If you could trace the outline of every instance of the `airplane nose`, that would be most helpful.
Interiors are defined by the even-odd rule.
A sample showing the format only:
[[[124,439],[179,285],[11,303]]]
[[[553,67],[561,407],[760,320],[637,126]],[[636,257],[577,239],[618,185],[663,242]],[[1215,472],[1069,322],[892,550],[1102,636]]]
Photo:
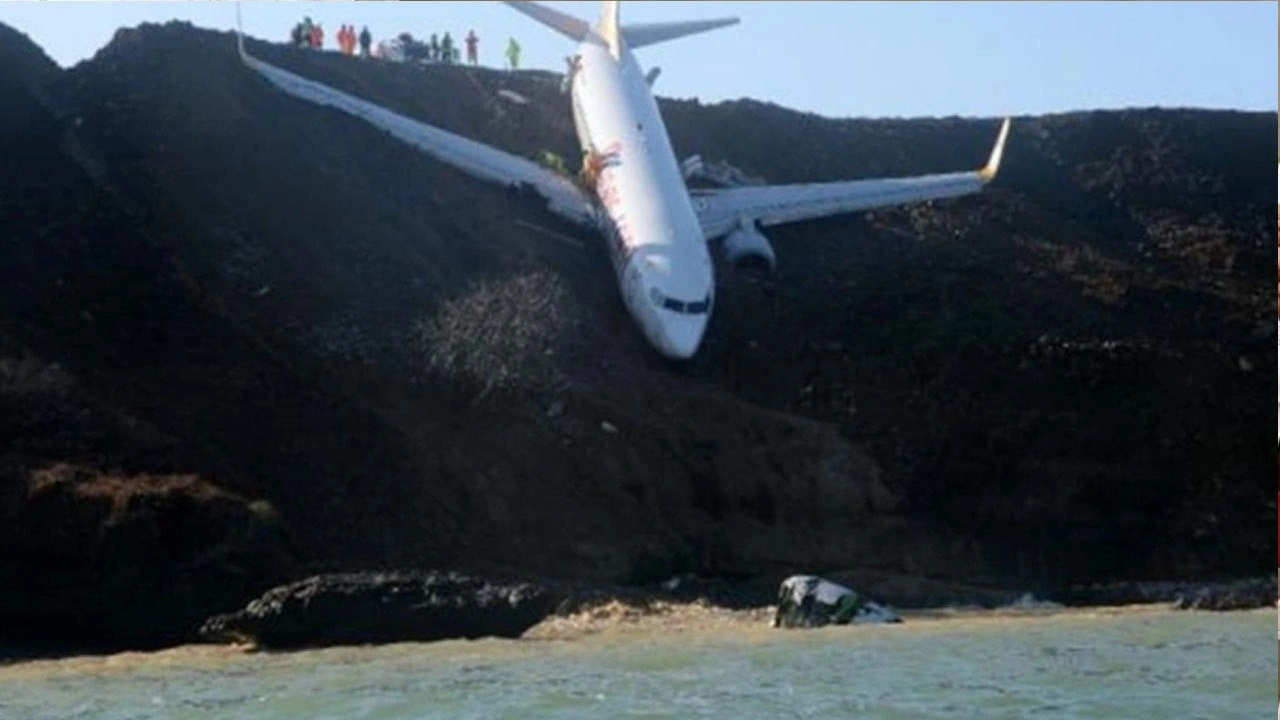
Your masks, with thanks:
[[[692,318],[686,317],[677,321],[665,323],[661,345],[668,357],[678,360],[687,360],[693,357],[699,348],[707,325],[705,318]]]

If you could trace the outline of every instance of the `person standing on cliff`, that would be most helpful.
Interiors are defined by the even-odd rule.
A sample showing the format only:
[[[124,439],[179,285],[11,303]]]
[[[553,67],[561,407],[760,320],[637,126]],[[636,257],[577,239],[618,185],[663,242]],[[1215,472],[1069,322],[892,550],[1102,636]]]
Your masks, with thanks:
[[[450,63],[454,60],[454,44],[450,33],[446,31],[443,36],[440,43],[441,57],[441,62]]]
[[[478,64],[478,37],[473,30],[470,30],[465,40],[468,64],[473,66]]]
[[[310,17],[306,16],[298,28],[298,34],[297,47],[311,47],[312,43],[312,31],[314,24]]]
[[[514,37],[510,37],[508,46],[506,51],[506,55],[509,65],[509,69],[514,71],[519,69],[519,61],[521,49]]]
[[[359,36],[359,41],[361,49],[361,53],[362,57],[367,58],[370,56],[370,48],[372,40],[371,34],[367,26],[363,26]]]

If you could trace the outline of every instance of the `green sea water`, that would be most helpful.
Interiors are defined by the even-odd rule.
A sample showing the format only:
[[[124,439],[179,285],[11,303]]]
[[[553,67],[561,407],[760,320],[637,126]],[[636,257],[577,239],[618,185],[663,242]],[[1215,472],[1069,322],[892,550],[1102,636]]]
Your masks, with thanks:
[[[224,649],[193,647],[160,652],[18,663],[0,667],[0,719],[237,718],[275,720],[446,718],[1011,718],[1202,718],[1216,720],[1272,717],[1277,707],[1277,621],[1274,609],[1219,614],[1148,609],[910,620],[902,625],[842,627],[803,631],[774,630],[754,623],[736,627],[595,634],[570,640],[458,641],[271,654],[245,654]]]

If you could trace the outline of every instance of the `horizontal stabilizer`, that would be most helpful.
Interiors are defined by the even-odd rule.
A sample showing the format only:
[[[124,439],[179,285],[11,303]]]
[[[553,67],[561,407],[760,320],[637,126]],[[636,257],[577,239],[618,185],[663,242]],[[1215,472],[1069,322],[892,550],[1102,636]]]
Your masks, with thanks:
[[[622,34],[627,45],[634,49],[733,25],[739,22],[739,18],[720,18],[722,19],[676,22],[669,22],[627,25],[623,27]]]
[[[526,0],[505,0],[505,4],[520,12],[574,40],[584,40],[590,32],[590,26],[587,22],[539,3]]]

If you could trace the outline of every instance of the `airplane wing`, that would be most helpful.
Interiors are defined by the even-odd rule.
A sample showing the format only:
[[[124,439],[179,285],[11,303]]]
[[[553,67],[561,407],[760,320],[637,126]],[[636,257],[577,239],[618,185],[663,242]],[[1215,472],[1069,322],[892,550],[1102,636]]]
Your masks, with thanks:
[[[732,188],[697,192],[692,199],[705,236],[709,240],[731,232],[741,224],[755,222],[763,227],[888,206],[961,196],[978,192],[993,180],[999,168],[1010,124],[1007,118],[1003,123],[987,165],[976,171],[928,175],[915,177],[824,183]]]
[[[596,228],[596,211],[588,195],[569,179],[532,161],[440,129],[261,61],[246,52],[242,34],[238,44],[240,56],[245,64],[284,92],[317,105],[332,107],[364,120],[429,155],[477,178],[512,187],[529,186],[546,200],[550,210],[561,217],[585,227]]]

